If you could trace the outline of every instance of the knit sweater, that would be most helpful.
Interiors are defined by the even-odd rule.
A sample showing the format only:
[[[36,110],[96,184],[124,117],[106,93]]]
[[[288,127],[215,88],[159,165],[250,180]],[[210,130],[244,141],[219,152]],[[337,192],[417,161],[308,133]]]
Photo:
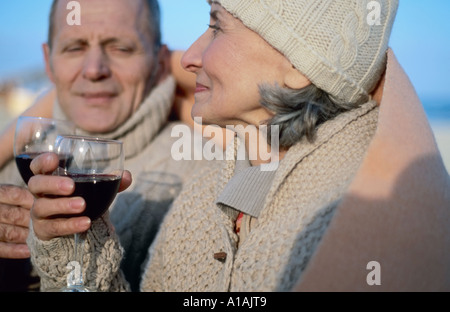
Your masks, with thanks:
[[[376,103],[372,101],[359,108],[343,114],[321,126],[314,144],[305,140],[292,147],[280,164],[267,197],[257,225],[250,233],[243,245],[237,250],[237,236],[234,231],[235,210],[214,203],[216,199],[234,173],[235,161],[213,162],[198,174],[184,189],[169,212],[157,237],[149,252],[150,258],[141,285],[141,291],[287,291],[295,285],[324,233],[333,214],[333,209],[356,172],[365,154],[366,149],[376,129],[377,119]],[[85,255],[84,261],[85,282],[101,291],[116,291],[129,289],[118,265],[123,252],[116,234],[111,230],[105,217],[94,223],[88,234],[89,247]],[[71,238],[58,238],[47,242],[39,241],[30,230],[29,242],[33,261],[41,274],[43,289],[64,286],[67,273],[65,267],[71,258],[72,247]],[[229,157],[235,155],[238,143],[234,142],[227,151]],[[217,253],[226,253],[226,257],[218,258]]]
[[[121,266],[131,285],[131,290],[138,290],[141,273],[140,268],[144,262],[147,255],[146,251],[153,240],[159,228],[161,222],[170,205],[181,190],[183,184],[190,180],[191,176],[201,168],[205,166],[205,161],[191,161],[187,167],[184,161],[175,161],[171,154],[171,147],[177,138],[171,138],[171,130],[182,122],[167,122],[171,110],[175,89],[175,79],[170,76],[153,90],[130,119],[112,133],[100,134],[105,138],[121,140],[124,144],[125,159],[124,168],[132,173],[133,183],[126,191],[119,194],[110,208],[110,217],[116,233],[120,239],[121,246],[127,252],[122,261]],[[54,118],[67,119],[67,118],[56,101],[54,108]],[[77,130],[81,134],[90,135],[94,134],[84,132]],[[12,167],[18,175],[14,162]],[[45,286],[45,278],[43,282]]]
[[[411,82],[392,51],[388,50],[388,60],[385,75],[373,93],[380,105],[379,119],[376,133],[368,149],[367,154],[358,172],[338,206],[327,231],[297,286],[294,291],[412,291],[450,291],[450,177],[445,167],[424,109]]]
[[[124,168],[132,173],[133,180],[132,185],[124,192],[119,194],[110,210],[111,221],[126,253],[121,266],[133,291],[139,290],[139,284],[142,273],[140,269],[145,262],[148,247],[153,240],[159,228],[160,223],[174,199],[179,193],[184,183],[188,182],[195,173],[207,164],[205,160],[191,161],[187,166],[185,161],[175,161],[171,154],[171,147],[178,138],[170,136],[173,128],[184,124],[180,122],[168,122],[175,92],[175,79],[170,77],[157,86],[127,122],[110,134],[102,134],[102,137],[121,140],[124,144],[125,159]],[[55,115],[64,118],[64,114],[56,106]],[[89,133],[80,133],[90,135]]]
[[[376,129],[378,111],[375,102],[369,102],[358,109],[345,113],[321,126],[314,144],[304,140],[291,148],[281,162],[267,196],[257,224],[237,250],[238,237],[234,232],[234,217],[225,206],[212,204],[234,174],[235,161],[229,161],[221,167],[212,168],[182,193],[169,213],[151,251],[151,259],[141,286],[142,290],[171,291],[231,291],[235,292],[258,291],[289,291],[298,280],[326,229],[334,212],[334,208],[356,172],[365,154],[366,149]],[[227,152],[235,153],[236,147]],[[215,259],[222,252],[222,257]]]
[[[382,263],[383,282],[379,289],[448,289],[450,178],[445,170],[424,113],[407,78],[398,65],[393,54],[389,52],[385,92],[379,109],[371,102],[322,125],[315,143],[302,142],[291,148],[280,164],[257,224],[240,248],[236,248],[237,236],[233,230],[235,212],[213,203],[233,174],[235,161],[212,163],[186,186],[167,215],[159,233],[150,249],[150,258],[141,285],[142,291],[244,291],[289,290],[299,281],[297,290],[368,290],[366,264],[373,259]],[[84,258],[87,284],[103,291],[127,290],[128,286],[117,264],[123,252],[107,218],[95,222],[88,233],[89,251]],[[45,289],[64,285],[66,275],[65,266],[69,261],[72,249],[68,238],[60,238],[45,242],[38,240],[30,230],[29,242],[34,263],[39,269]],[[403,176],[404,170],[413,168],[416,176]],[[226,152],[233,154],[238,144]]]

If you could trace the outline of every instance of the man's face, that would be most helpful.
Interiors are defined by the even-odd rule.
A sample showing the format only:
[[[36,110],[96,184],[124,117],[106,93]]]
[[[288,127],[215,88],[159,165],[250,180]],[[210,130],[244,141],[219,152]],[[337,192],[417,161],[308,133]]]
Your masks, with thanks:
[[[78,0],[81,7],[81,26],[67,24],[67,15],[72,11],[65,9],[69,0],[60,0],[56,11],[52,50],[45,44],[44,49],[49,77],[55,85],[59,102],[64,112],[80,128],[91,133],[103,133],[113,131],[127,120],[137,109],[149,91],[152,73],[157,62],[153,52],[153,41],[145,22],[145,4],[140,0]]]

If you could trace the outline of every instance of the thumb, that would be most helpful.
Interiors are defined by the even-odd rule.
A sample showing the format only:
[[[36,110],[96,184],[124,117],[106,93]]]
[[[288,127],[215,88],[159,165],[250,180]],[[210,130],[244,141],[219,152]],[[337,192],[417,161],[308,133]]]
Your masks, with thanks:
[[[125,191],[132,183],[132,177],[131,173],[127,170],[126,169],[123,173],[120,186],[119,189],[118,193],[119,192]]]
[[[55,170],[58,168],[59,161],[58,156],[54,153],[44,153],[33,159],[31,163],[30,168],[35,175],[42,174],[50,174]]]

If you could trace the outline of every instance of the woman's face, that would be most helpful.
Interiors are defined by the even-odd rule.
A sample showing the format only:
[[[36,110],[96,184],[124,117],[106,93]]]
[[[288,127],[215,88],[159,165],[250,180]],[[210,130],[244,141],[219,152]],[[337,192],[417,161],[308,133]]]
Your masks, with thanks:
[[[212,4],[210,25],[208,30],[187,50],[182,60],[182,64],[185,69],[197,75],[197,85],[195,95],[195,103],[192,110],[192,117],[203,117],[203,124],[214,124],[224,127],[228,125],[258,125],[273,115],[260,105],[260,96],[258,86],[263,83],[286,85],[286,77],[294,71],[299,74],[285,57],[271,46],[259,35],[246,27],[241,21],[235,18],[218,4]]]

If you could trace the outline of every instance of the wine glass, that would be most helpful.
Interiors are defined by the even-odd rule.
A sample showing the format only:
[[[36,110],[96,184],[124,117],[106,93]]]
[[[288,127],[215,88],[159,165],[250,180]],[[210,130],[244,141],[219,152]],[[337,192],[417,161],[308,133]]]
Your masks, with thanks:
[[[14,142],[14,155],[17,167],[23,180],[27,185],[29,180],[33,175],[30,166],[33,159],[40,154],[47,152],[53,152],[55,141],[58,135],[69,134],[75,134],[76,128],[72,122],[68,121],[38,117],[19,116],[15,129]]]
[[[61,135],[56,139],[55,150],[59,157],[59,166],[53,175],[66,176],[72,178],[75,183],[75,190],[71,197],[79,196],[84,198],[86,205],[86,210],[79,216],[87,216],[93,221],[102,216],[108,209],[114,200],[118,191],[122,177],[124,157],[122,142],[114,140],[110,140],[91,137],[71,135]],[[72,270],[67,277],[67,286],[60,291],[69,292],[86,292],[95,291],[94,289],[90,289],[84,285],[82,274],[83,262],[83,247],[86,237],[86,233],[76,233],[75,238],[74,261],[70,262],[67,267]]]

